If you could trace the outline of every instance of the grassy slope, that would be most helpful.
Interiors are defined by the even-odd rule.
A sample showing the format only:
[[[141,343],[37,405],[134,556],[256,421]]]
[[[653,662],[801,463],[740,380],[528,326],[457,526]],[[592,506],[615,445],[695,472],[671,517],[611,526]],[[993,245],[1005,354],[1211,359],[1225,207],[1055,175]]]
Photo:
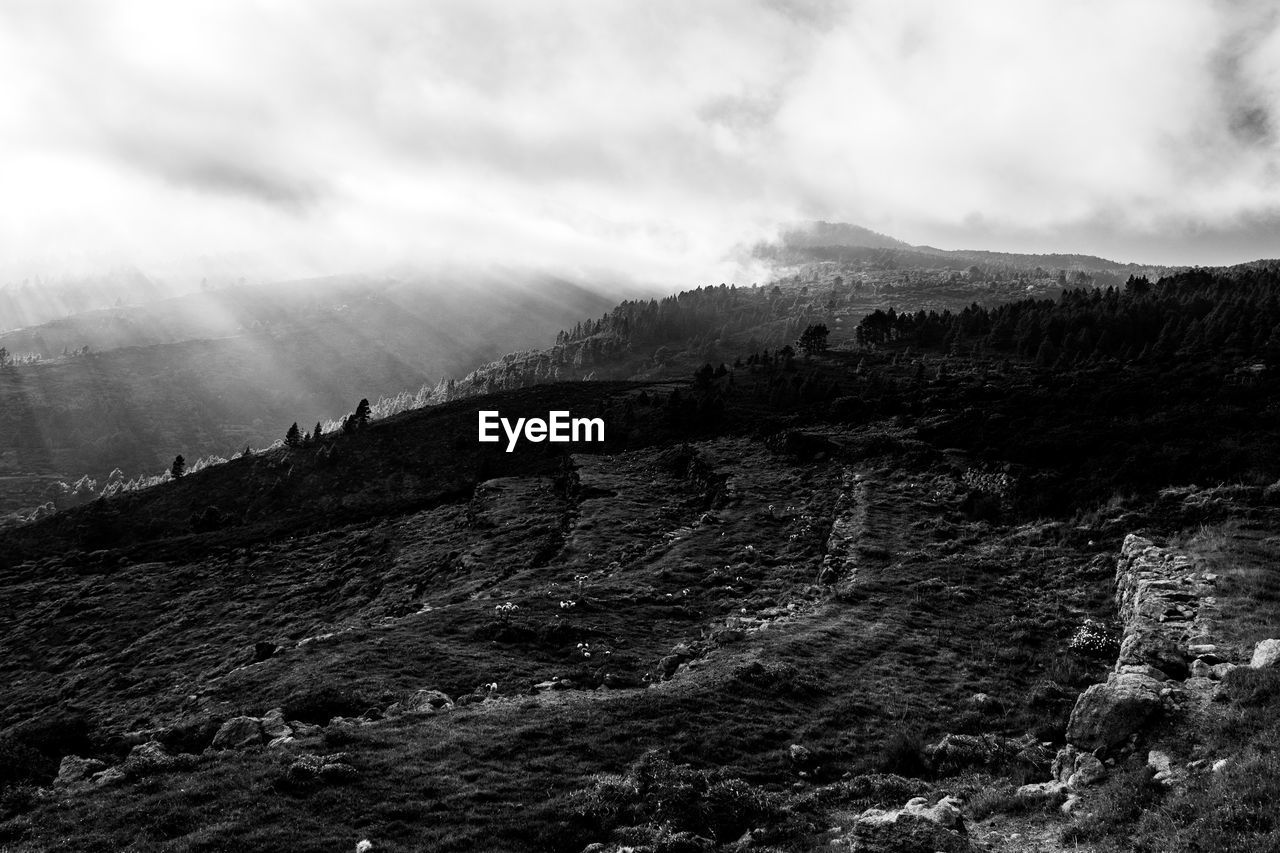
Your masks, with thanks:
[[[823,425],[803,406],[787,410],[844,447],[836,460],[805,462],[768,451],[761,440],[782,422],[742,376],[726,430],[676,430],[663,407],[638,407],[632,442],[576,458],[576,484],[544,445],[517,454],[481,453],[472,436],[478,404],[517,414],[603,406],[611,424],[641,387],[625,383],[548,386],[396,417],[336,443],[337,455],[280,452],[216,468],[114,504],[60,515],[2,539],[6,598],[20,602],[2,624],[11,685],[0,724],[14,734],[57,708],[84,713],[92,727],[84,750],[119,756],[123,731],[163,726],[173,747],[199,751],[219,718],[284,705],[292,715],[318,719],[386,705],[423,686],[458,694],[497,681],[497,698],[443,715],[331,731],[299,748],[351,751],[361,776],[349,786],[296,788],[281,783],[288,758],[271,752],[203,757],[195,772],[146,778],[116,790],[6,802],[0,837],[14,849],[341,849],[368,835],[384,849],[579,849],[609,828],[573,817],[566,797],[599,772],[620,772],[650,749],[669,751],[678,762],[724,770],[787,797],[792,787],[901,764],[905,751],[888,749],[899,732],[908,744],[956,730],[1059,737],[1076,690],[1101,674],[1065,653],[1066,640],[1082,619],[1110,611],[1112,554],[1127,531],[1181,528],[1202,514],[1171,512],[1144,498],[1063,523],[980,522],[962,512],[964,470],[1002,455],[1017,461],[1012,499],[1050,508],[1035,492],[1097,493],[1112,480],[1082,481],[1090,452],[1110,461],[1106,429],[1139,466],[1161,451],[1133,440],[1147,429],[1127,409],[1148,404],[1142,395],[1083,406],[1091,386],[1016,372],[999,380],[1037,405],[1028,411],[984,390],[995,375],[950,378],[924,383],[913,406],[926,416],[915,432],[902,426],[910,407],[889,399]],[[835,513],[854,473],[862,476],[854,548],[857,575],[835,597],[813,586]],[[833,817],[796,797],[789,849],[809,849]],[[690,645],[694,661],[658,687],[595,687],[655,675],[663,658],[679,643]],[[192,513],[211,504],[234,513],[238,525],[199,535],[189,532]],[[1040,419],[1032,427],[993,420],[996,429],[975,431],[971,407]],[[1241,415],[1219,439],[1247,453],[1255,424]],[[786,756],[797,741],[814,751],[818,767],[802,779]],[[287,646],[277,657],[249,666],[249,645],[263,639]],[[1005,711],[983,716],[965,702],[978,690],[999,698]],[[578,688],[529,696],[532,684],[558,675]],[[510,600],[522,608],[507,625],[494,616],[494,605]],[[846,378],[852,365],[837,356],[816,366]],[[1237,406],[1190,387],[1206,406]]]

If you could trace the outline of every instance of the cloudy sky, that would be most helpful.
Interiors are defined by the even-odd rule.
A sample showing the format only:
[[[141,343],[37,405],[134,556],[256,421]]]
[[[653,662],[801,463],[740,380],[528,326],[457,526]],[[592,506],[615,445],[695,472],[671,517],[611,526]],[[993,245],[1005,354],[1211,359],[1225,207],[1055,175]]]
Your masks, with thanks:
[[[1221,263],[1280,254],[1280,23],[1274,3],[1218,0],[1014,0],[829,2],[825,0],[432,0],[144,2],[140,0],[0,0],[0,281],[124,262],[161,272],[211,258],[265,274],[307,274],[440,261],[496,261],[584,271],[614,269],[641,279],[691,285],[724,274],[734,250],[799,219],[848,220],[906,240],[952,248],[1087,252],[1140,262]]]

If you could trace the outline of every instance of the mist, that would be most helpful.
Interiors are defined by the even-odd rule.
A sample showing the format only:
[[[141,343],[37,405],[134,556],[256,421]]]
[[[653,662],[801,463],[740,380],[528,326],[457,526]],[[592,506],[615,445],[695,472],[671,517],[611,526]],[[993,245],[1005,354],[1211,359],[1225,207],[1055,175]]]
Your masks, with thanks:
[[[759,276],[745,248],[800,219],[855,222],[916,244],[1012,251],[1085,252],[1151,263],[1226,263],[1275,254],[1280,212],[1280,28],[1270,4],[1172,0],[1120,2],[835,3],[816,0],[687,3],[225,2],[17,2],[0,6],[0,283],[47,280],[124,267],[181,287],[209,279],[264,281],[396,268],[498,266],[631,285],[687,286]]]

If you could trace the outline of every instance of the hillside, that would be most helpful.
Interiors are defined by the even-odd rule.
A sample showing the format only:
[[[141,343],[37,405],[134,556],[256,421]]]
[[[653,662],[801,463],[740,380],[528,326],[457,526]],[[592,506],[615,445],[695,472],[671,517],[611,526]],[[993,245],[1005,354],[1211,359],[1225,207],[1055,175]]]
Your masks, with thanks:
[[[116,468],[125,479],[160,473],[179,453],[191,460],[272,444],[294,420],[306,426],[349,412],[361,397],[375,398],[475,368],[506,350],[548,339],[567,320],[610,305],[603,295],[566,281],[491,277],[466,294],[445,282],[413,280],[328,279],[257,288],[234,288],[70,317],[47,325],[0,334],[0,345],[16,360],[38,355],[41,360],[0,366],[0,515],[52,501],[60,507],[72,502],[65,488],[88,476],[100,491]]]
[[[11,850],[343,850],[367,839],[375,850],[924,850],[1274,851],[1280,834],[1270,808],[1280,784],[1273,747],[1280,678],[1254,645],[1280,634],[1276,416],[1280,279],[1271,263],[954,311],[873,311],[842,332],[842,345],[809,354],[750,348],[690,378],[542,383],[403,412],[302,448],[266,451],[0,533],[0,654],[10,686],[0,705],[0,844]],[[604,444],[520,444],[513,453],[475,441],[480,408],[512,418],[561,409],[606,420]]]
[[[982,250],[945,250],[925,245],[913,245],[852,224],[820,222],[804,223],[782,231],[776,241],[760,243],[752,249],[755,257],[792,265],[816,262],[863,262],[889,269],[943,268],[961,270],[971,267],[983,268],[987,274],[1012,274],[1032,272],[1032,278],[1048,275],[1083,273],[1096,279],[1104,285],[1121,283],[1128,275],[1159,275],[1173,270],[1167,267],[1118,262],[1092,255],[1008,253]]]

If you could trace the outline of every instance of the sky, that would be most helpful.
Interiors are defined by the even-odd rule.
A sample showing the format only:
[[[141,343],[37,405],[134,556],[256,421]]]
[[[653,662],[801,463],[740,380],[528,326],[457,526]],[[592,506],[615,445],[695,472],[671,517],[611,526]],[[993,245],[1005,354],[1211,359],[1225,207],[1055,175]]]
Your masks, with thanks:
[[[126,265],[173,277],[215,267],[257,277],[288,277],[438,263],[498,263],[686,286],[753,274],[741,266],[743,248],[799,220],[853,222],[913,243],[1010,251],[1082,252],[1142,263],[1217,264],[1280,255],[1280,13],[1271,2],[1211,0],[877,0],[871,3],[824,0],[313,0],[148,2],[144,0],[0,0],[0,282]]]

